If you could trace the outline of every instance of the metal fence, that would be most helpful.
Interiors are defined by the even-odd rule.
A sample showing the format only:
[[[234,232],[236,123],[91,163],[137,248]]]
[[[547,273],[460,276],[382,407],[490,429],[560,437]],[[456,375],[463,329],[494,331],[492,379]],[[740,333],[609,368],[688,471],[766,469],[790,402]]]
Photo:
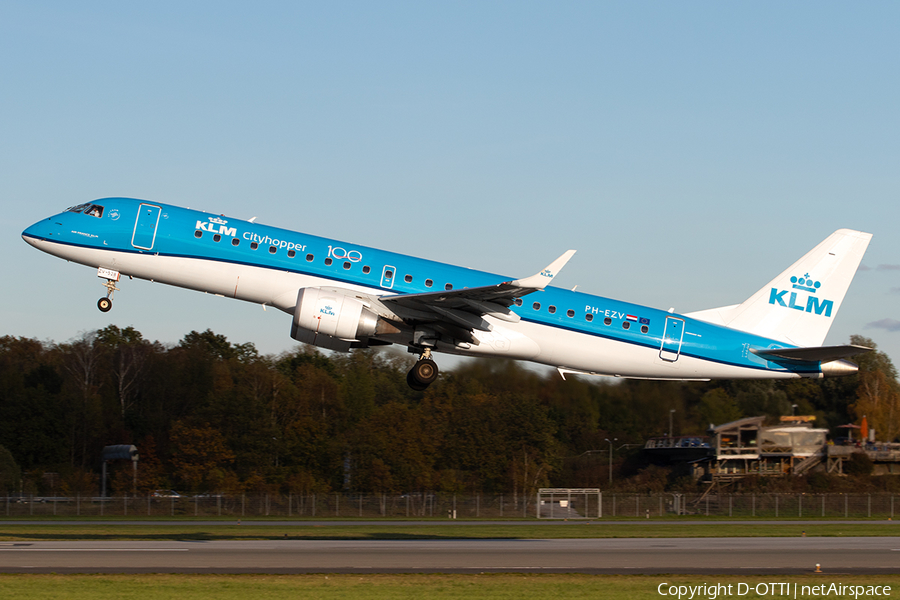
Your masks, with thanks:
[[[366,495],[322,494],[299,495],[251,494],[231,495],[207,494],[195,496],[164,497],[154,496],[126,496],[113,497],[83,496],[61,497],[17,496],[0,497],[0,513],[10,517],[39,516],[115,516],[226,517],[355,518],[525,518],[534,516],[535,504],[533,497],[505,495],[481,495],[469,496],[447,494]]]
[[[182,496],[178,497],[138,496],[99,497],[95,496],[51,497],[27,496],[0,496],[0,515],[19,518],[33,516],[92,517],[186,517],[376,518],[472,518],[635,519],[645,519],[685,515],[701,517],[813,518],[894,518],[895,506],[900,511],[900,495],[882,493],[860,494],[682,494],[678,493],[636,494],[600,492],[598,499],[590,499],[581,510],[579,503],[568,497],[564,508],[561,497],[494,495],[416,494],[394,495],[353,495],[337,494],[285,495],[263,494]]]
[[[894,518],[895,496],[891,494],[876,493],[868,494],[798,494],[794,493],[774,494],[691,494],[667,493],[663,494],[604,494],[601,500],[601,518],[650,518],[671,515],[684,515],[720,517],[795,518]]]

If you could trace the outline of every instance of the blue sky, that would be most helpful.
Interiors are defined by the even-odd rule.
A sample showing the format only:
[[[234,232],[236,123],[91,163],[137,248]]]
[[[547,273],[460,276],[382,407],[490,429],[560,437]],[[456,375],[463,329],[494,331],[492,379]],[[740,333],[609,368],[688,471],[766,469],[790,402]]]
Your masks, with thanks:
[[[62,342],[110,323],[134,326],[151,339],[174,344],[189,330],[209,328],[272,353],[292,348],[289,315],[260,307],[140,281],[124,281],[112,312],[104,315],[94,307],[103,290],[93,271],[34,251],[19,238],[25,226],[71,205],[106,196],[130,196],[198,208],[518,277],[532,274],[570,247],[579,251],[556,281],[593,293],[682,312],[741,302],[838,227],[870,231],[875,237],[826,343],[845,343],[852,333],[867,335],[900,363],[900,207],[900,3],[851,3],[359,2],[150,2],[5,2],[0,4],[0,191],[4,198],[0,234],[5,293],[0,301],[0,333]]]

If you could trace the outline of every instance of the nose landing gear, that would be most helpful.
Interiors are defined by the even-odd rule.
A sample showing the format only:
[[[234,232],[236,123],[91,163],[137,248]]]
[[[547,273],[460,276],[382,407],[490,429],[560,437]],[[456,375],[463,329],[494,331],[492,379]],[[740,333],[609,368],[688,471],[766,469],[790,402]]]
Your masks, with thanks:
[[[120,272],[107,269],[101,268],[98,269],[98,277],[102,278],[106,280],[102,285],[107,289],[107,293],[106,297],[99,299],[97,303],[98,309],[103,312],[111,311],[114,292],[120,289],[116,287],[116,283],[120,279]]]
[[[439,372],[437,364],[431,359],[431,349],[426,347],[419,359],[408,373],[407,378],[407,383],[413,390],[420,391],[424,391],[432,383],[437,379]]]

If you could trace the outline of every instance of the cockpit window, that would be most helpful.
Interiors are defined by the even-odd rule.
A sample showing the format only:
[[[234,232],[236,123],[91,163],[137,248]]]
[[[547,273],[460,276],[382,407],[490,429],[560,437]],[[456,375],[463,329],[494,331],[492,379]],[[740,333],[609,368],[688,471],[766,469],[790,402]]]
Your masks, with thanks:
[[[84,214],[100,218],[102,217],[104,208],[99,205],[93,204],[84,210]]]
[[[83,214],[100,218],[103,214],[104,208],[103,206],[89,203],[86,203],[69,208],[66,212],[84,213]]]

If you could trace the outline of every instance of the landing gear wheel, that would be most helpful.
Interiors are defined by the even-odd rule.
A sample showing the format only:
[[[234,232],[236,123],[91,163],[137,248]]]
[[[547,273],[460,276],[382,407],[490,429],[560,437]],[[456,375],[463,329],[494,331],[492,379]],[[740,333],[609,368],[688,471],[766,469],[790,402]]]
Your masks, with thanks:
[[[419,360],[413,367],[408,374],[407,380],[410,387],[418,391],[422,391],[437,379],[438,375],[438,368],[435,362],[429,358],[425,358]]]
[[[412,369],[407,374],[407,382],[410,388],[414,390],[419,392],[424,391],[429,386],[421,384],[414,378]]]
[[[110,311],[112,307],[112,303],[111,299],[107,298],[102,298],[98,300],[97,305],[100,311],[105,312]]]

